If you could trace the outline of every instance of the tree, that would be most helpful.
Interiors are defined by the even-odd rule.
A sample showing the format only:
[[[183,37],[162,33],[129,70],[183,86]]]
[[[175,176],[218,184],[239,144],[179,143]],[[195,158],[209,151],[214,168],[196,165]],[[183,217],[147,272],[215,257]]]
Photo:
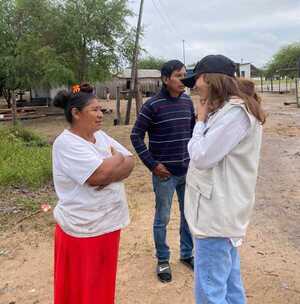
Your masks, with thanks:
[[[16,61],[19,86],[23,88],[38,87],[49,87],[58,84],[69,84],[74,81],[74,74],[65,65],[65,58],[57,52],[56,37],[57,24],[59,15],[58,9],[48,0],[17,0],[17,6],[16,17],[22,25],[23,33],[17,44],[18,55]]]
[[[298,66],[298,63],[300,59],[300,42],[295,42],[297,43],[293,43],[281,48],[273,57],[271,61],[267,64],[265,73],[267,77],[269,77],[275,74],[277,75],[284,76],[295,77],[296,75],[296,70]]]
[[[155,69],[160,70],[162,66],[167,60],[166,60],[162,58],[156,58],[152,56],[148,56],[148,57],[143,58],[139,60],[138,64],[138,68],[141,69]]]
[[[20,0],[16,1],[10,0],[0,0],[0,36],[1,42],[0,59],[0,76],[2,91],[10,108],[10,100],[13,94],[16,89],[26,89],[39,86],[49,86],[54,82],[65,82],[72,78],[71,73],[65,70],[63,58],[60,58],[56,53],[54,48],[49,44],[49,40],[53,31],[55,11],[48,0]]]
[[[0,87],[8,99],[9,105],[12,92],[17,89],[27,89],[37,87],[50,88],[51,86],[66,85],[83,81],[94,81],[108,78],[127,62],[131,52],[133,41],[132,28],[127,24],[126,19],[132,13],[127,7],[127,0],[0,0]]]
[[[64,58],[67,67],[73,71],[76,81],[80,82],[84,80],[103,80],[108,78],[114,70],[118,70],[122,63],[122,59],[126,59],[127,48],[131,46],[133,37],[130,36],[131,32],[129,26],[126,21],[126,18],[131,15],[131,11],[127,8],[127,0],[65,0],[58,3],[60,20],[57,24],[57,32],[58,34],[56,44],[58,47],[58,51]]]
[[[17,34],[14,30],[14,15],[15,9],[14,2],[9,0],[0,0],[0,39],[1,43],[0,50],[0,83],[1,93],[5,98],[8,104],[8,107],[11,107],[11,94],[12,96],[11,88],[15,87],[15,67],[14,63],[16,42],[17,40]]]

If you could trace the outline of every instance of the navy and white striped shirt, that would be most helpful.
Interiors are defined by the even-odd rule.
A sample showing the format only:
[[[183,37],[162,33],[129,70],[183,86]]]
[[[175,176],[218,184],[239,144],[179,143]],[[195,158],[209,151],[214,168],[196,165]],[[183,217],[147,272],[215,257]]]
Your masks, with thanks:
[[[195,117],[193,104],[190,97],[184,93],[177,97],[171,97],[166,89],[162,88],[160,92],[145,102],[139,114],[131,134],[131,141],[138,155],[145,165],[152,171],[158,163],[164,164],[169,171],[174,175],[181,176],[186,174],[189,162],[189,157],[187,149],[187,145],[191,137],[195,123]],[[149,141],[149,149],[144,142],[146,132],[148,133]]]

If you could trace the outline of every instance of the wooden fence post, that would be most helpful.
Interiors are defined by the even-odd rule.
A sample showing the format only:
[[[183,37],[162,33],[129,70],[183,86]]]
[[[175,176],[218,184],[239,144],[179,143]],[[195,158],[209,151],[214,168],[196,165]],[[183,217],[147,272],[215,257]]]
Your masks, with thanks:
[[[14,128],[17,124],[17,108],[16,101],[15,92],[13,89],[12,94],[12,109],[11,107],[12,115],[12,121]]]
[[[300,102],[299,91],[298,91],[299,89],[298,82],[300,78],[300,57],[298,60],[297,72],[296,79],[296,101],[299,108],[300,106]]]
[[[270,80],[271,82],[271,91],[273,94],[273,78],[272,76]]]
[[[120,104],[120,89],[119,85],[116,89],[116,118],[114,120],[114,125],[119,125],[121,123],[121,119]]]
[[[299,89],[298,84],[298,80],[299,80],[297,76],[295,78],[295,86],[296,100],[297,106],[300,107],[300,101],[298,89]]]

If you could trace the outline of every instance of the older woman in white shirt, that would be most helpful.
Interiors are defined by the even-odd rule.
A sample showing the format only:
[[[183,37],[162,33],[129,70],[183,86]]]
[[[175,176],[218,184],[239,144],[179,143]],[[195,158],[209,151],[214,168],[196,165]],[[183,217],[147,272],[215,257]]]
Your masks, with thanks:
[[[223,55],[208,55],[198,62],[193,75],[181,81],[187,86],[194,87],[198,91],[201,100],[198,105],[197,112],[197,121],[188,148],[191,161],[187,174],[185,215],[195,241],[195,296],[197,304],[211,303],[212,304],[226,303],[245,304],[246,300],[240,272],[240,261],[237,247],[241,245],[249,222],[255,199],[255,189],[259,159],[263,124],[265,120],[265,115],[256,99],[242,93],[235,78],[235,63]]]
[[[103,116],[99,102],[93,92],[93,88],[87,84],[83,84],[71,93],[60,91],[54,101],[54,105],[64,109],[66,119],[70,124],[70,128],[63,131],[56,139],[53,146],[53,176],[55,188],[58,198],[58,203],[54,210],[54,216],[57,222],[55,239],[54,304],[92,304],[101,303],[114,304],[116,274],[120,232],[129,222],[129,216],[124,187],[122,180],[129,176],[134,166],[134,162],[131,153],[116,141],[100,130]]]

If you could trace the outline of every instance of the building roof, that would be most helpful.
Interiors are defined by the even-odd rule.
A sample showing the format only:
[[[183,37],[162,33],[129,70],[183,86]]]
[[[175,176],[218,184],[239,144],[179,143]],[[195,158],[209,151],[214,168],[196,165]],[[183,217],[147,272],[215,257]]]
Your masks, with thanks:
[[[155,78],[159,79],[161,78],[161,74],[159,70],[151,69],[139,69],[138,72],[138,77],[139,79],[144,78]],[[123,72],[119,73],[117,77],[120,78],[130,79],[131,77],[131,69],[125,69]]]

